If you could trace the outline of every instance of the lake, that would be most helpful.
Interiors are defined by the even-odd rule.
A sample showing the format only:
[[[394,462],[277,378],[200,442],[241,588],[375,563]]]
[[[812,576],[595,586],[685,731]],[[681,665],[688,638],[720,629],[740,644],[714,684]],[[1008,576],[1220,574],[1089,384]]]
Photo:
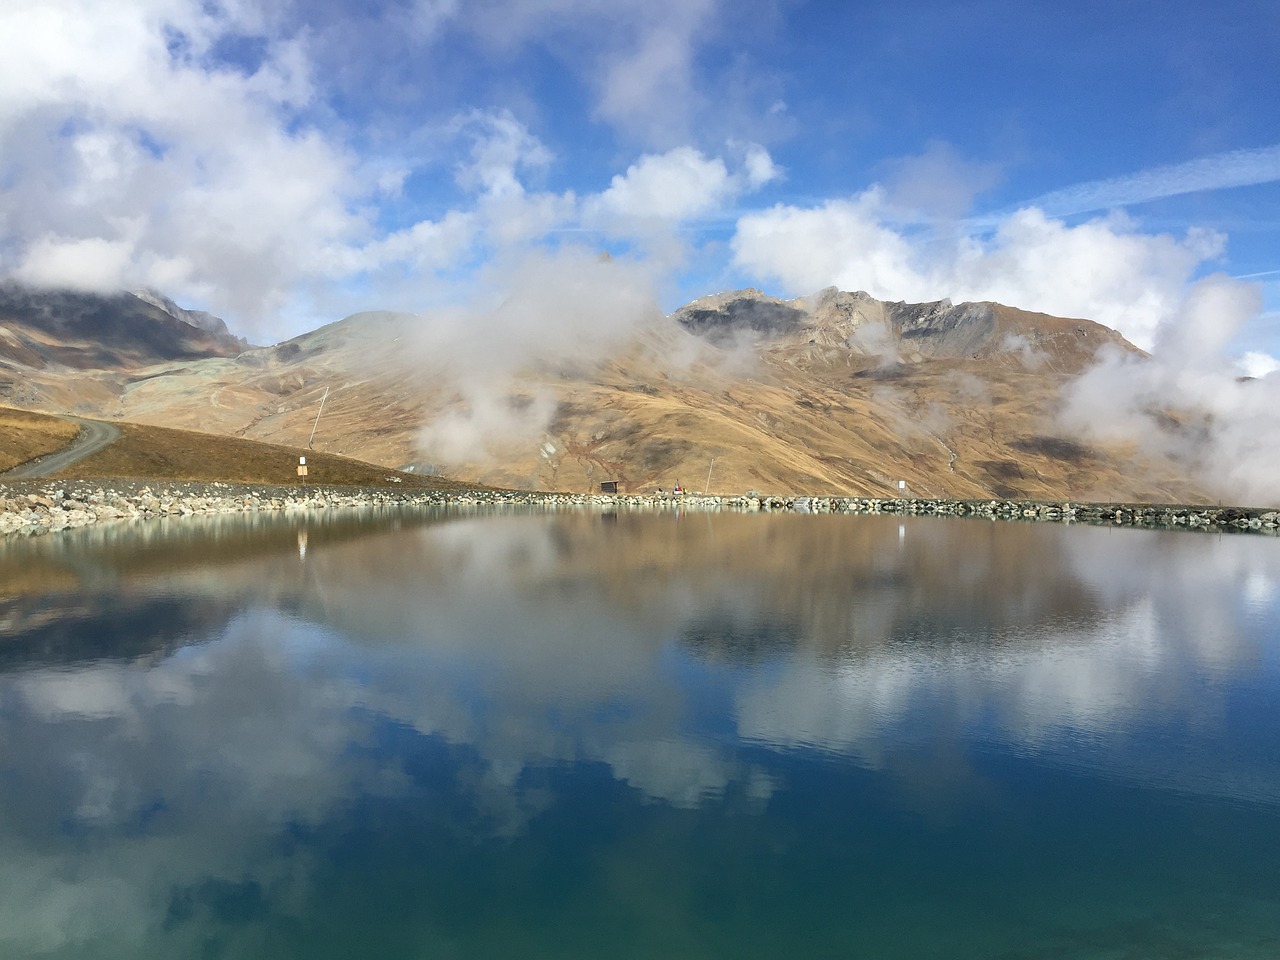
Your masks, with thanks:
[[[724,514],[472,513],[447,509],[163,520],[0,540],[0,956],[65,958],[918,958],[1094,960],[1280,957],[1280,542],[1273,538],[927,518]]]

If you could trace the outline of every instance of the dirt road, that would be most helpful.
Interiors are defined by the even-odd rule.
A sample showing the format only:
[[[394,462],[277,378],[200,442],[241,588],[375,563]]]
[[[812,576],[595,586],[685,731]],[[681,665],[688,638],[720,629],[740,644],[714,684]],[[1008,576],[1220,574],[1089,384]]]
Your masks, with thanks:
[[[109,423],[68,416],[61,418],[76,423],[82,428],[72,444],[64,449],[18,466],[0,476],[6,478],[24,478],[48,476],[104,448],[121,436],[120,427]]]

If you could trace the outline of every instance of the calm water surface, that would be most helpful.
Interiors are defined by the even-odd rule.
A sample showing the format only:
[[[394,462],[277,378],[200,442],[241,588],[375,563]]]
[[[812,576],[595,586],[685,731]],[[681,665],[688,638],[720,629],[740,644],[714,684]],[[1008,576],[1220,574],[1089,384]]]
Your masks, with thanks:
[[[1269,958],[1280,953],[1280,542],[1266,538],[927,519],[705,515],[464,515],[429,512],[158,523],[0,541],[0,956],[72,958],[659,958]]]

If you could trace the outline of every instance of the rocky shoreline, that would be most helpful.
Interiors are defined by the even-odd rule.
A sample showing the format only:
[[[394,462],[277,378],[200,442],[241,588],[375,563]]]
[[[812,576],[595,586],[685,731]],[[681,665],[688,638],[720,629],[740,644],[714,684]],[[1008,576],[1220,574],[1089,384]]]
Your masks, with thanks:
[[[484,506],[550,509],[739,511],[971,517],[1038,522],[1079,523],[1280,535],[1280,510],[1214,506],[904,498],[684,495],[599,495],[488,490],[444,491],[385,488],[270,487],[220,483],[147,483],[140,481],[28,481],[0,482],[0,535],[45,533],[104,522],[195,515],[403,506]]]

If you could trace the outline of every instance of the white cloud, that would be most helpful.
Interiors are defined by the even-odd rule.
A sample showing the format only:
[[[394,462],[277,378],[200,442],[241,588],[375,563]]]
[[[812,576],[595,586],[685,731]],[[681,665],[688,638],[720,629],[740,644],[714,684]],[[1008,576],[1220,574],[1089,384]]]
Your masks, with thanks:
[[[604,217],[678,221],[701,215],[717,208],[732,190],[732,182],[724,160],[708,157],[686,145],[659,155],[647,155],[629,167],[626,173],[613,177],[610,186],[590,203],[591,210]]]
[[[271,5],[170,0],[142,0],[109,9],[85,0],[9,5],[0,12],[0,176],[10,187],[0,197],[0,261],[9,275],[40,285],[102,290],[148,286],[228,315],[234,324],[254,336],[303,302],[350,304],[341,286],[355,279],[377,307],[383,297],[403,306],[467,297],[465,286],[444,287],[488,257],[500,262],[522,247],[556,243],[555,231],[579,227],[587,209],[606,215],[614,231],[640,230],[650,239],[684,217],[702,215],[780,175],[767,151],[752,144],[740,149],[741,169],[687,147],[644,158],[595,200],[528,187],[554,160],[549,148],[508,109],[471,110],[452,123],[428,124],[405,153],[360,158],[353,147],[366,132],[338,121],[325,104],[324,75],[312,65],[308,29],[288,27]],[[540,12],[494,3],[485,9],[508,20],[514,43],[541,42],[566,23],[580,40],[590,33],[577,18],[610,27],[597,49],[630,49],[635,55],[601,71],[619,106],[667,96],[643,76],[665,43],[677,60],[657,58],[679,77],[692,56],[693,33],[712,3],[664,11],[636,3],[619,14],[630,28],[619,27],[606,4],[567,0]],[[459,149],[465,156],[454,168],[457,183],[473,197],[423,218],[386,227],[380,222],[392,200],[410,204],[407,185],[421,166],[445,166]],[[433,38],[466,22],[474,29],[486,12],[446,2],[419,5],[418,27]],[[214,55],[225,42],[247,40],[255,51],[248,61],[229,62]]]
[[[566,225],[576,223],[578,215],[578,202],[576,196],[570,191],[563,194],[545,192],[529,194],[513,193],[497,197],[486,197],[478,209],[484,219],[486,232],[491,244],[499,250],[520,246],[546,239],[549,234]]]
[[[122,278],[126,276],[134,253],[134,244],[127,238],[110,240],[98,237],[70,239],[46,235],[30,243],[14,272],[14,277],[28,284],[87,291],[110,290],[122,286]]]
[[[739,195],[781,175],[765,149],[752,144],[739,149],[741,168],[731,171],[725,161],[687,146],[641,158],[600,193],[580,198],[571,193],[527,192],[517,176],[526,147],[537,153],[537,143],[509,116],[490,126],[498,134],[475,151],[482,170],[471,183],[498,185],[480,196],[474,215],[460,223],[457,238],[485,248],[487,260],[470,278],[464,305],[449,315],[435,314],[418,335],[424,354],[448,357],[447,369],[437,375],[459,401],[424,427],[418,445],[428,459],[457,466],[482,462],[545,432],[556,413],[555,396],[521,381],[521,375],[541,363],[592,363],[616,350],[640,326],[661,317],[657,294],[664,276],[685,254],[686,244],[676,229],[684,221],[714,214]],[[602,257],[600,246],[571,240],[579,226],[620,239],[624,251],[614,258]],[[396,248],[416,249],[415,240],[450,240],[438,224],[422,224],[394,238]],[[374,261],[391,256],[391,238],[369,257]]]
[[[915,267],[917,252],[906,239],[880,221],[884,193],[874,188],[853,199],[834,199],[812,209],[779,204],[766,210],[746,214],[739,219],[732,243],[735,264],[758,277],[776,277],[788,291],[798,296],[834,284],[850,290],[864,290],[878,297],[935,299],[929,279]]]
[[[1261,301],[1257,288],[1219,275],[1195,283],[1180,308],[1159,327],[1152,359],[1141,361],[1110,354],[1074,382],[1066,393],[1062,424],[1084,436],[1124,440],[1179,460],[1208,492],[1231,502],[1250,504],[1280,504],[1280,452],[1266,439],[1274,434],[1276,412],[1280,407],[1280,378],[1272,376],[1241,382],[1237,364],[1225,352],[1241,325],[1257,314]]]
[[[783,175],[782,168],[775,163],[767,150],[758,144],[751,144],[747,146],[744,162],[744,172],[747,188],[751,190],[756,190],[771,182],[781,179]]]
[[[1110,216],[1071,227],[1032,208],[1016,212],[1002,224],[991,242],[964,244],[953,264],[945,265],[954,299],[988,299],[1062,316],[1090,318],[1120,331],[1134,343],[1149,350],[1158,325],[1178,309],[1187,283],[1199,265],[1221,254],[1226,240],[1219,234],[1192,229],[1182,239],[1166,234],[1144,234],[1122,216]]]
[[[552,161],[552,155],[545,145],[507,110],[489,112],[475,111],[458,122],[458,129],[472,140],[470,159],[458,166],[457,175],[458,183],[465,188],[479,190],[492,197],[503,197],[522,194],[524,190],[517,171],[544,168]]]
[[[608,188],[585,201],[584,217],[586,221],[616,229],[647,222],[678,223],[717,212],[728,202],[779,177],[781,172],[763,147],[753,144],[746,148],[741,169],[731,173],[724,160],[718,157],[708,157],[692,146],[681,146],[660,154],[645,155],[622,174],[614,176]]]
[[[478,230],[475,214],[458,211],[451,211],[438,221],[425,220],[389,234],[360,248],[342,248],[335,251],[334,269],[346,274],[365,272],[391,265],[407,265],[424,272],[446,269],[459,263],[476,242]]]
[[[363,189],[346,149],[299,120],[294,108],[313,97],[305,45],[300,38],[264,36],[270,24],[252,5],[204,5],[186,0],[156,0],[107,7],[82,0],[51,0],[47,3],[8,5],[0,15],[0,174],[13,186],[0,197],[0,253],[29,281],[105,289],[162,283],[179,298],[219,290],[220,306],[247,318],[262,317],[286,299],[295,283],[324,269],[331,246],[348,244],[368,227],[350,208]],[[264,59],[253,72],[214,62],[207,56],[221,37],[246,36],[264,39]]]
[[[777,277],[791,294],[804,294],[831,284],[891,300],[927,301],[947,297],[957,300],[990,300],[1062,316],[1090,318],[1117,329],[1137,345],[1150,348],[1158,325],[1177,311],[1188,282],[1199,265],[1221,253],[1225,241],[1219,234],[1193,229],[1181,238],[1140,232],[1130,220],[1116,214],[1072,227],[1030,207],[1009,216],[990,239],[903,233],[888,224],[891,204],[878,186],[850,200],[832,200],[812,209],[781,205],[741,217],[732,243],[736,265],[757,275]]]
[[[445,322],[436,321],[418,334],[425,354],[449,357],[449,370],[440,376],[462,401],[426,425],[419,438],[419,447],[430,460],[457,464],[483,462],[510,444],[525,445],[546,431],[556,412],[556,398],[544,387],[521,383],[519,373],[541,363],[589,362],[612,353],[639,325],[662,317],[655,296],[654,263],[621,258],[602,260],[597,251],[575,245],[554,250],[508,251],[483,272],[478,286],[491,294]]]
[[[1280,369],[1280,359],[1263,352],[1250,351],[1242,355],[1237,364],[1244,375],[1256,378],[1264,377]]]
[[[1262,148],[1231,151],[1178,164],[1160,166],[1128,175],[1078,184],[1040,196],[1029,203],[1055,216],[1061,216],[1115,208],[1184,194],[1280,181],[1280,144]]]

